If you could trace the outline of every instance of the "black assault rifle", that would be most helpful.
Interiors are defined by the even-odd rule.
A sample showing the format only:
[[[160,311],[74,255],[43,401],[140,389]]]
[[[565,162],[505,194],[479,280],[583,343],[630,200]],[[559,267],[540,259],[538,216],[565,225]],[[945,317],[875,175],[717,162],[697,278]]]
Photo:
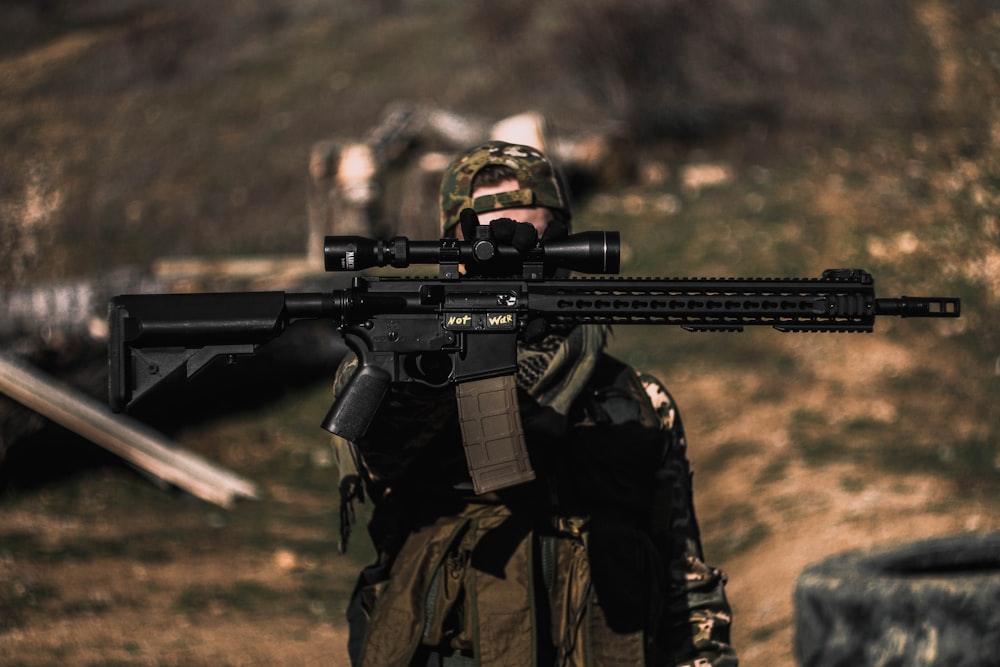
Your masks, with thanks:
[[[768,325],[785,332],[872,332],[876,316],[959,317],[960,299],[943,297],[876,298],[872,275],[861,269],[834,269],[812,279],[710,278],[589,278],[549,277],[570,270],[596,274],[618,273],[620,240],[617,232],[584,232],[522,252],[495,241],[488,226],[480,226],[472,240],[411,241],[401,236],[388,241],[332,236],[325,238],[325,263],[328,271],[438,264],[439,277],[355,276],[351,288],[312,293],[246,292],[117,296],[110,303],[109,400],[114,411],[125,411],[160,382],[181,372],[189,378],[215,358],[254,354],[259,346],[279,336],[292,321],[314,318],[331,320],[359,360],[359,367],[322,422],[327,430],[353,441],[364,435],[391,382],[419,382],[434,386],[455,385],[469,470],[478,494],[534,478],[525,448],[514,379],[518,340],[557,324],[631,325],[676,325],[692,331],[741,331],[744,326]]]

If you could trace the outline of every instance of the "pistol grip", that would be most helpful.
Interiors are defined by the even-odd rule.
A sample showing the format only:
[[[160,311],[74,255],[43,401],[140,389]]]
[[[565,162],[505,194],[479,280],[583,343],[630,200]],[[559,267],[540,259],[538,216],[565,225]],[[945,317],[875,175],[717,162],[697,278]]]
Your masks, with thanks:
[[[533,480],[535,476],[527,452],[517,397],[515,378],[512,374],[465,382],[456,385],[458,412],[466,458],[475,493],[480,494]]]
[[[331,407],[322,423],[323,428],[352,442],[358,441],[366,432],[392,381],[390,373],[376,366],[362,365],[356,371]]]

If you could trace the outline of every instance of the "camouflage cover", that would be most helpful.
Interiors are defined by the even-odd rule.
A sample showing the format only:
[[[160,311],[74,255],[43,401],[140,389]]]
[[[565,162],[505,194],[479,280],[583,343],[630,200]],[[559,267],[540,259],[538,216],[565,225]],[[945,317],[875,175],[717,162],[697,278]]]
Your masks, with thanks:
[[[543,153],[532,147],[491,140],[468,151],[453,162],[446,171],[441,185],[441,230],[446,233],[459,222],[459,213],[466,208],[472,208],[478,213],[495,210],[531,206],[543,206],[551,209],[564,220],[569,218],[570,206],[556,170]],[[505,165],[516,172],[520,190],[472,198],[472,182],[476,174],[487,165]]]

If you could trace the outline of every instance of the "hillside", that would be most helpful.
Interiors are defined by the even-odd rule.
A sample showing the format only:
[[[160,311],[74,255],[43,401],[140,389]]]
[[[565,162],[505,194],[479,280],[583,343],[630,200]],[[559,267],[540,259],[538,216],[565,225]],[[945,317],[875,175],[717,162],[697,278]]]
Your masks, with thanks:
[[[825,268],[862,267],[874,273],[880,295],[929,294],[963,297],[962,319],[881,321],[872,335],[710,334],[618,327],[615,352],[666,380],[684,411],[707,557],[729,574],[737,644],[745,664],[793,665],[791,588],[803,566],[847,549],[971,531],[1000,530],[1000,250],[1000,46],[1000,14],[987,2],[920,2],[914,7],[877,9],[864,2],[706,2],[696,11],[685,3],[516,3],[500,18],[484,4],[426,1],[245,3],[180,1],[156,8],[131,0],[104,0],[81,7],[65,1],[7,3],[0,11],[0,257],[9,268],[0,282],[17,285],[98,273],[123,265],[147,266],[162,256],[274,255],[305,252],[307,158],[314,141],[362,136],[393,101],[432,104],[492,120],[529,108],[544,112],[556,136],[617,122],[635,145],[631,179],[577,195],[578,228],[618,228],[625,242],[624,275],[816,275]],[[360,529],[347,556],[338,556],[336,473],[319,425],[329,401],[327,381],[287,389],[276,402],[176,429],[181,443],[260,482],[264,499],[226,512],[163,491],[55,428],[36,435],[4,466],[0,518],[0,660],[6,664],[342,664],[343,608],[357,567],[370,556]]]

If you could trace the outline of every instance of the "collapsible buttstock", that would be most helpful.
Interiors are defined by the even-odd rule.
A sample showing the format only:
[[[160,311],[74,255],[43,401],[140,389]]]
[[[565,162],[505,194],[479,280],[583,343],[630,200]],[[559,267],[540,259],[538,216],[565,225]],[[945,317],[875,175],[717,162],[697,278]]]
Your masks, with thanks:
[[[253,355],[259,346],[280,336],[293,319],[324,317],[336,319],[342,310],[333,293],[304,293],[288,294],[278,291],[265,292],[240,292],[120,295],[111,300],[109,307],[109,405],[116,412],[125,411],[145,394],[169,377],[183,373],[189,378],[220,356]]]

